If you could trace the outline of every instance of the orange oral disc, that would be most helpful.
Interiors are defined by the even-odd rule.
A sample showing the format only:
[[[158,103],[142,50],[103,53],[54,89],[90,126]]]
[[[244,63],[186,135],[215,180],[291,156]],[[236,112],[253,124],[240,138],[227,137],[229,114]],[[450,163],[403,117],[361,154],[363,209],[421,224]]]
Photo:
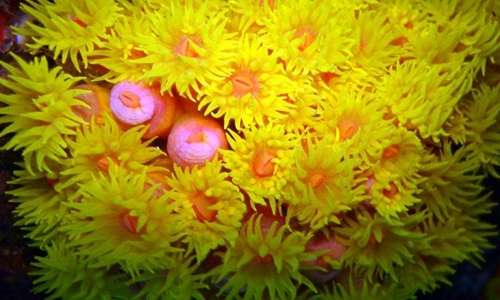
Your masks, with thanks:
[[[320,173],[315,173],[311,175],[308,180],[309,185],[314,188],[317,188],[324,184],[326,180],[326,176],[324,174]]]
[[[352,120],[348,119],[344,119],[339,122],[337,126],[339,130],[341,140],[345,140],[349,139],[355,135],[355,134],[359,129],[359,124],[356,122]]]
[[[397,186],[393,183],[390,183],[390,184],[389,188],[387,188],[382,191],[385,197],[392,198],[397,195],[399,191],[398,190]]]
[[[294,36],[297,38],[304,38],[304,42],[299,46],[299,50],[301,51],[305,51],[314,41],[317,35],[317,34],[312,28],[308,26],[304,26],[296,30]]]
[[[392,159],[396,157],[400,154],[400,149],[399,145],[390,145],[389,147],[385,148],[382,155],[383,159],[390,160],[388,159]]]
[[[174,53],[181,56],[191,57],[195,58],[200,56],[199,55],[196,51],[191,45],[193,41],[189,38],[185,36],[183,36],[175,47],[174,49]]]
[[[104,172],[107,172],[109,169],[109,161],[107,156],[102,156],[97,160],[96,165],[98,169]]]
[[[236,72],[230,79],[232,83],[233,87],[233,95],[236,97],[242,97],[247,94],[251,94],[255,96],[259,93],[259,84],[256,76],[251,71],[247,70],[241,70],[243,71]]]
[[[208,222],[212,222],[216,220],[217,211],[209,208],[216,203],[216,199],[211,197],[207,197],[200,192],[192,197],[192,206],[195,213],[199,221],[203,222],[207,221]]]
[[[256,152],[253,159],[252,164],[252,169],[254,173],[257,177],[268,177],[273,175],[275,169],[275,165],[272,161],[276,156],[276,151],[269,149],[261,149]]]
[[[121,217],[121,225],[129,232],[134,234],[137,233],[137,228],[138,218],[135,216],[131,216],[129,213],[125,214]]]

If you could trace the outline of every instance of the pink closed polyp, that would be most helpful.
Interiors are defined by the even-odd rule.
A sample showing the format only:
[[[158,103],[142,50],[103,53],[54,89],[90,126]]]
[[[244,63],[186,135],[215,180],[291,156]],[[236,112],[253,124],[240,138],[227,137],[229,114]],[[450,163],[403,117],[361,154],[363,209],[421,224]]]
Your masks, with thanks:
[[[227,141],[225,137],[224,131],[220,125],[214,120],[205,118],[200,116],[190,116],[176,123],[169,134],[167,145],[167,153],[174,162],[181,166],[185,167],[197,165],[201,165],[210,160],[215,156],[219,148],[227,148]]]
[[[110,108],[114,116],[120,121],[129,125],[137,125],[146,122],[152,118],[155,110],[155,96],[149,88],[143,85],[134,83],[127,81],[123,81],[112,88],[110,96]],[[134,95],[138,103],[133,106],[122,100],[124,95]]]

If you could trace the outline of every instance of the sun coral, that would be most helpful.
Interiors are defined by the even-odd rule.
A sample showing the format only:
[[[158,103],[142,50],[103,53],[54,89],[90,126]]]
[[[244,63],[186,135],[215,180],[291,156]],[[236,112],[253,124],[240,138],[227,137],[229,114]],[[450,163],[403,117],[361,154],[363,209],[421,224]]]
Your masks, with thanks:
[[[482,164],[489,173],[500,179],[500,174],[495,168],[500,166],[500,137],[498,133],[500,126],[500,86],[490,87],[486,85],[482,85],[481,87],[473,92],[473,99],[468,99],[464,105],[463,110],[466,120],[465,125],[466,139],[465,143],[469,145],[474,154],[478,156]]]
[[[198,262],[202,261],[210,251],[222,245],[233,246],[238,236],[238,231],[241,225],[241,221],[246,210],[242,195],[237,187],[228,178],[229,173],[222,171],[222,163],[217,160],[206,162],[203,166],[190,169],[183,169],[174,165],[174,175],[166,180],[171,189],[167,193],[170,198],[178,202],[181,207],[176,211],[182,218],[185,229],[186,236],[183,240],[188,245],[188,251],[194,250]]]
[[[146,65],[143,75],[140,79],[146,82],[160,81],[162,93],[175,87],[178,92],[191,98],[199,91],[200,85],[207,85],[209,81],[226,77],[231,73],[229,63],[234,60],[234,51],[237,43],[233,39],[234,35],[227,32],[224,27],[226,22],[224,16],[225,10],[210,10],[209,1],[197,6],[190,1],[183,3],[179,0],[171,1],[171,5],[164,6],[155,12],[151,12],[148,18],[152,28],[152,34],[138,34],[136,41],[141,44],[142,49],[147,55],[134,61]]]
[[[301,232],[291,231],[276,221],[265,231],[261,228],[263,214],[255,214],[243,227],[235,244],[223,257],[224,264],[214,270],[217,280],[221,281],[224,277],[227,277],[218,295],[224,295],[226,299],[233,299],[238,298],[238,294],[242,288],[245,299],[294,299],[296,295],[298,286],[304,285],[315,292],[315,289],[311,282],[299,272],[300,263],[313,259],[317,256],[304,251],[308,236]]]
[[[480,161],[478,157],[471,155],[471,148],[461,148],[453,152],[451,143],[445,143],[442,150],[438,155],[433,155],[432,159],[428,159],[423,163],[421,173],[426,178],[420,185],[422,193],[419,197],[429,212],[441,222],[445,222],[453,212],[458,211],[459,207],[463,207],[463,204],[479,197],[483,190],[481,183],[485,175],[480,174]]]
[[[177,164],[183,167],[202,165],[206,162],[217,156],[220,151],[227,148],[227,142],[224,131],[217,121],[213,119],[204,117],[197,115],[185,115],[178,120],[174,125],[168,139],[167,146],[167,152],[171,159]]]
[[[94,49],[102,45],[102,39],[108,33],[105,31],[113,25],[118,16],[120,9],[115,0],[94,0],[72,1],[58,0],[54,1],[44,0],[29,0],[21,5],[21,9],[34,19],[14,31],[28,38],[28,47],[35,51],[37,51],[46,46],[53,52],[54,58],[61,57],[63,64],[69,58],[76,69],[79,70],[82,64],[85,69],[88,65],[88,56],[92,55]]]
[[[311,293],[306,293],[303,295],[303,299],[318,300],[352,300],[375,299],[398,300],[406,300],[415,299],[413,295],[413,289],[406,289],[396,283],[384,283],[377,282],[372,284],[367,281],[363,281],[354,276],[350,276],[341,282],[336,282],[319,295],[314,295]]]
[[[141,139],[147,129],[144,127],[134,127],[124,131],[118,125],[108,114],[103,125],[99,125],[95,122],[78,130],[73,141],[69,141],[69,152],[71,156],[63,162],[65,168],[61,173],[62,184],[59,188],[65,188],[78,185],[77,184],[90,181],[94,175],[101,173],[106,174],[109,170],[109,166],[114,163],[132,172],[140,173],[146,170],[153,171],[158,170],[163,168],[146,164],[157,158],[165,154],[158,148],[149,146],[150,141],[143,142]]]
[[[337,8],[335,2],[329,1],[316,1],[300,0],[292,3],[280,2],[270,14],[269,18],[264,19],[264,36],[266,45],[276,53],[284,62],[289,72],[306,74],[322,72],[336,72],[340,66],[346,63],[352,55],[349,50],[354,42],[349,29],[354,16],[350,11]]]
[[[285,189],[286,193],[284,197],[289,204],[288,211],[289,215],[297,218],[301,224],[308,224],[314,231],[331,223],[339,223],[338,214],[348,211],[358,203],[364,200],[364,188],[357,183],[354,176],[355,162],[344,155],[345,150],[342,146],[333,143],[331,139],[325,138],[317,141],[310,140],[306,141],[303,147],[296,147],[294,174],[291,179],[289,187]]]
[[[231,73],[219,80],[215,80],[201,89],[202,98],[198,106],[205,110],[205,114],[210,114],[216,118],[223,117],[225,129],[233,121],[237,130],[254,124],[262,125],[267,122],[282,118],[285,113],[294,106],[287,99],[287,94],[299,89],[299,84],[293,82],[285,73],[282,67],[277,60],[277,56],[269,53],[267,47],[260,38],[250,39],[248,35],[244,35],[240,40],[237,48],[238,54],[230,66]]]
[[[431,65],[421,61],[412,61],[396,66],[383,80],[377,92],[378,98],[386,107],[390,117],[398,121],[401,125],[411,128],[416,128],[422,138],[431,138],[437,141],[440,135],[445,135],[444,124],[453,112],[453,108],[470,87],[472,78],[470,69],[456,67],[449,71],[438,65]]]
[[[143,284],[136,298],[145,298],[153,300],[166,299],[191,300],[204,300],[205,298],[200,290],[204,290],[209,287],[204,281],[208,275],[196,272],[198,265],[194,263],[193,257],[186,258],[181,255],[176,255],[173,265],[168,269],[154,273],[144,273],[138,276],[133,283]]]
[[[113,114],[120,122],[129,125],[137,125],[150,120],[153,116],[155,108],[155,96],[147,87],[126,81],[113,86],[110,96],[110,107]]]
[[[7,149],[22,150],[26,168],[31,173],[38,171],[52,174],[53,165],[59,163],[68,156],[65,151],[68,136],[74,136],[78,127],[85,121],[72,110],[76,106],[86,105],[83,101],[77,99],[78,96],[84,94],[84,90],[72,88],[81,79],[65,73],[58,67],[50,69],[46,57],[36,58],[30,63],[13,54],[17,66],[0,61],[0,65],[8,72],[8,78],[0,78],[0,86],[5,87],[8,92],[0,94],[0,101],[4,106],[0,108],[0,123],[9,125],[1,131],[0,136],[15,134],[2,148]]]
[[[420,176],[419,172],[422,168],[422,163],[426,156],[421,142],[414,133],[404,128],[398,127],[387,131],[387,135],[381,143],[382,147],[378,155],[375,160],[375,164],[367,171],[365,171],[366,179],[365,186],[371,202],[381,215],[388,217],[394,216],[400,212],[407,211],[409,207],[420,201],[417,195],[420,191],[417,185],[426,179]]]
[[[144,63],[138,63],[137,59],[145,57],[147,54],[143,49],[143,45],[137,41],[137,36],[146,32],[151,32],[151,24],[148,20],[146,14],[140,14],[136,13],[131,16],[120,16],[116,21],[114,25],[106,36],[102,46],[94,50],[88,60],[91,65],[104,68],[104,73],[96,78],[115,83],[126,81],[139,82],[148,65]]]
[[[16,187],[7,192],[14,198],[10,201],[17,204],[14,213],[18,219],[15,225],[19,226],[28,233],[25,235],[32,240],[34,245],[43,248],[54,239],[55,236],[60,235],[60,227],[69,214],[66,204],[66,195],[55,190],[54,186],[58,182],[54,182],[43,173],[38,173],[34,175],[23,169],[14,172],[15,178],[8,183]]]
[[[34,282],[37,286],[33,289],[37,293],[45,293],[48,297],[45,299],[77,299],[79,300],[103,298],[121,297],[129,298],[132,294],[125,281],[126,279],[126,274],[114,273],[104,268],[92,268],[84,256],[75,251],[76,248],[71,246],[66,242],[60,241],[54,241],[51,245],[46,248],[47,256],[38,256],[33,264],[36,269],[31,273],[35,278]]]
[[[414,231],[413,227],[423,221],[425,217],[425,212],[420,212],[412,215],[408,214],[400,216],[399,220],[395,221],[388,221],[383,217],[376,215],[372,215],[366,210],[360,210],[354,218],[345,218],[344,226],[335,228],[335,232],[347,249],[343,255],[342,258],[345,265],[361,270],[366,273],[366,278],[369,279],[389,277],[397,282],[396,269],[397,266],[403,266],[408,262],[413,261],[413,254],[418,242],[423,241],[426,237],[425,233]]]
[[[493,0],[296,0],[170,0],[27,0],[20,5],[24,14],[14,32],[17,45],[0,65],[0,134],[2,149],[19,151],[22,157],[7,192],[15,206],[16,223],[41,253],[34,263],[35,291],[51,299],[256,299],[411,299],[450,283],[457,265],[466,262],[479,266],[483,261],[482,251],[491,248],[498,230],[486,221],[495,203],[491,191],[500,175],[500,75],[500,6]],[[31,55],[44,55],[25,61]]]
[[[364,72],[373,78],[380,78],[387,73],[387,68],[400,60],[408,52],[400,45],[398,45],[400,36],[397,30],[389,23],[383,10],[366,10],[360,12],[352,23],[355,38],[355,42],[350,48],[352,56],[349,62],[350,68]]]
[[[293,150],[298,143],[297,135],[285,133],[283,126],[275,125],[266,125],[265,127],[245,129],[242,136],[232,132],[228,137],[228,141],[232,150],[221,151],[224,161],[224,166],[228,168],[233,182],[240,187],[249,195],[252,205],[257,204],[265,204],[265,199],[269,200],[274,210],[276,206],[276,200],[281,198],[283,192],[283,188],[289,180],[291,174],[293,162],[291,156]]]
[[[423,1],[421,5],[424,12],[428,14],[428,22],[408,38],[409,44],[413,47],[416,58],[434,64],[448,64],[454,62],[465,65],[471,68],[476,72],[485,68],[487,58],[500,48],[500,37],[498,20],[488,6],[488,1],[480,1],[463,0],[459,1],[441,1],[431,2]]]
[[[232,23],[230,28],[237,32],[245,33],[250,32],[255,32],[261,29],[266,19],[270,17],[270,12],[277,7],[281,1],[275,0],[229,0],[229,6],[233,14],[232,19]]]
[[[314,88],[314,84],[305,76],[291,76],[291,78],[300,88],[291,93],[287,94],[286,101],[290,103],[290,107],[280,118],[275,120],[276,124],[284,125],[286,131],[302,134],[311,131],[315,124],[319,119],[319,104],[322,100],[321,92]]]
[[[349,156],[358,158],[366,164],[370,163],[372,157],[376,157],[383,147],[382,142],[385,138],[392,125],[384,119],[384,113],[383,106],[372,96],[361,93],[355,93],[354,91],[341,88],[333,92],[328,93],[325,101],[320,104],[319,115],[319,120],[313,126],[320,136],[335,135],[335,141],[346,145],[346,151]]]
[[[64,225],[62,230],[70,236],[71,245],[77,246],[81,254],[92,258],[91,266],[102,267],[109,267],[115,264],[120,264],[124,270],[134,276],[141,271],[152,271],[161,267],[168,267],[171,260],[168,254],[177,251],[173,243],[181,238],[183,234],[178,219],[173,212],[179,206],[174,202],[169,200],[165,194],[158,198],[156,192],[158,186],[148,186],[145,173],[131,174],[113,163],[109,170],[109,176],[102,174],[95,175],[93,180],[80,185],[79,193],[82,197],[81,201],[74,202],[68,205],[74,212],[72,216],[73,222]]]

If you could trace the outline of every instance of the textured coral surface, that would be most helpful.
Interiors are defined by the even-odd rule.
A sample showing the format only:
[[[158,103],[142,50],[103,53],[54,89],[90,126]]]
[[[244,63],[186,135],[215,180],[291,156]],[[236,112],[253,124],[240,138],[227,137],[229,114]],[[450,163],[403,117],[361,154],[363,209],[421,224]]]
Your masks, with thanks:
[[[1,208],[8,229],[3,238],[2,267],[7,282],[29,272],[33,293],[47,299],[410,299],[430,297],[434,291],[438,298],[495,298],[499,279],[494,277],[498,240],[498,189],[500,174],[500,8],[498,1],[450,0],[363,0],[231,1],[171,0],[28,0],[1,6],[0,137],[2,141]],[[20,232],[31,248],[20,247]]]

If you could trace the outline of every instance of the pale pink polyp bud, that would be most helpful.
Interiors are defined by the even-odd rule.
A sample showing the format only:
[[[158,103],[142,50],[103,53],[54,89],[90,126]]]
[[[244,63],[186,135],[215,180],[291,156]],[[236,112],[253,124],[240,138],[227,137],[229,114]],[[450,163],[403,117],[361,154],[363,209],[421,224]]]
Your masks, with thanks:
[[[220,148],[224,149],[227,148],[227,141],[225,137],[224,131],[220,125],[215,120],[199,116],[194,115],[186,117],[175,124],[174,125],[169,135],[167,145],[167,152],[171,159],[180,166],[187,167],[197,165],[201,165],[212,159]]]
[[[146,122],[152,118],[155,110],[155,96],[151,89],[143,85],[134,83],[128,81],[124,81],[112,87],[110,98],[110,107],[113,114],[119,121],[129,125],[137,125]]]

